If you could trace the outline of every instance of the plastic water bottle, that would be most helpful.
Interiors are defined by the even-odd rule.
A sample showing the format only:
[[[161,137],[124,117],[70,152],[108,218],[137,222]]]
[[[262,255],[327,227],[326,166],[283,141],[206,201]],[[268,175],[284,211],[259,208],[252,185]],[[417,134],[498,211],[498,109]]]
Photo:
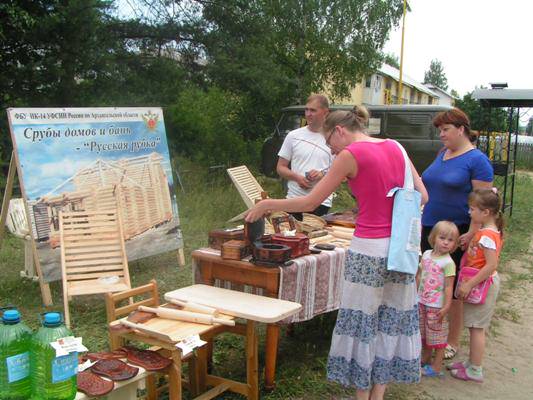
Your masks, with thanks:
[[[31,343],[31,364],[32,386],[32,400],[70,400],[75,398],[77,391],[76,377],[78,362],[77,352],[72,352],[64,356],[56,357],[56,350],[49,344],[61,338],[72,336],[71,331],[65,327],[59,313],[52,312],[45,314],[42,323],[42,327],[33,335]]]
[[[25,400],[29,398],[31,392],[30,369],[30,351],[31,331],[25,324],[21,322],[19,311],[14,309],[4,311],[0,328],[0,400]]]

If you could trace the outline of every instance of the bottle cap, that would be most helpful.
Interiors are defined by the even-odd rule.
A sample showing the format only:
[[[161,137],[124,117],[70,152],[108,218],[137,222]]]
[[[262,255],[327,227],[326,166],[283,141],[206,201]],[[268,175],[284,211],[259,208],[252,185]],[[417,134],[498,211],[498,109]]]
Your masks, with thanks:
[[[2,321],[7,324],[14,324],[20,322],[20,314],[18,310],[14,309],[4,311],[2,318]]]
[[[61,317],[59,313],[55,312],[49,312],[44,315],[44,326],[56,326],[61,324]]]

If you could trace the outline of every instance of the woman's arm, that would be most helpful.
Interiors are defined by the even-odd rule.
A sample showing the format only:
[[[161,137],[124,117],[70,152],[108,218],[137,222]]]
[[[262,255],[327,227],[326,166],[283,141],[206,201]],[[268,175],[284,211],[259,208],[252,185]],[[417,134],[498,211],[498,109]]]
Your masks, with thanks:
[[[309,194],[305,196],[286,199],[268,199],[260,201],[247,212],[245,219],[246,222],[252,222],[260,218],[267,213],[275,211],[297,212],[314,210],[335,190],[346,177],[355,177],[357,173],[357,165],[355,159],[351,153],[346,150],[342,150],[337,156],[328,172],[316,185]]]
[[[421,178],[413,164],[411,160],[410,162],[412,175],[413,175],[414,186],[417,191],[421,193],[421,205],[423,205],[427,203],[429,199],[428,193],[423,183]]]

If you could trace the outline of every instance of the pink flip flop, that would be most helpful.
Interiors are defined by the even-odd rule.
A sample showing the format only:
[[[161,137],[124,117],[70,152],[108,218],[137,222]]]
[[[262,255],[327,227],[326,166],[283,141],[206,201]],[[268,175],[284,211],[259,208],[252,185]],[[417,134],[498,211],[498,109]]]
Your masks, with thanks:
[[[451,370],[451,376],[457,379],[463,380],[466,381],[472,381],[478,383],[483,383],[483,377],[473,377],[468,375],[467,370],[463,369],[457,369]]]
[[[446,365],[446,369],[450,370],[454,370],[465,369],[465,366],[463,361],[459,361]]]

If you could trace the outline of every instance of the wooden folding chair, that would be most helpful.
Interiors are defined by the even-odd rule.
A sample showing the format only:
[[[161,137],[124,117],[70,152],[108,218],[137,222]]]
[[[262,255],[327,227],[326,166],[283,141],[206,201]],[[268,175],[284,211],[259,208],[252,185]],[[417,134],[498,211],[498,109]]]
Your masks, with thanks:
[[[131,288],[128,265],[123,236],[120,214],[115,211],[99,211],[83,212],[78,211],[74,212],[59,212],[63,295],[66,325],[70,327],[69,299],[73,296],[124,291]]]
[[[38,278],[35,271],[34,260],[31,238],[31,232],[27,217],[23,199],[21,198],[12,198],[9,203],[8,214],[6,220],[6,226],[9,232],[19,238],[24,239],[24,270],[20,272],[21,276],[32,279],[37,280]]]
[[[140,306],[156,307],[160,306],[157,282],[153,279],[147,284],[118,293],[106,293],[105,298],[107,319],[108,323],[128,315]],[[197,389],[197,374],[194,354],[191,353],[181,360],[187,361],[189,365],[189,380],[184,382],[184,386],[188,386],[190,391],[196,395]],[[157,399],[159,392],[165,389],[167,385],[157,388],[154,374],[146,377],[147,395],[147,400]],[[109,329],[110,345],[110,349],[117,349],[124,345],[124,339],[115,334]],[[152,347],[152,350],[158,351],[161,349]],[[163,355],[169,357],[162,350]]]

